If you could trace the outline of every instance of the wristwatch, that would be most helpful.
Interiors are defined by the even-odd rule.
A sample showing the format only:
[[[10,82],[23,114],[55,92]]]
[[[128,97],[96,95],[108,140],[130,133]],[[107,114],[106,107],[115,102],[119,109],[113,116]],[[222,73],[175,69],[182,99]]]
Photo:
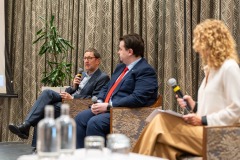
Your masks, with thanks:
[[[112,107],[112,105],[110,104],[108,104],[107,108],[107,112],[108,110],[109,112]]]
[[[207,126],[208,125],[207,120],[207,116],[202,116],[201,119],[202,125]]]

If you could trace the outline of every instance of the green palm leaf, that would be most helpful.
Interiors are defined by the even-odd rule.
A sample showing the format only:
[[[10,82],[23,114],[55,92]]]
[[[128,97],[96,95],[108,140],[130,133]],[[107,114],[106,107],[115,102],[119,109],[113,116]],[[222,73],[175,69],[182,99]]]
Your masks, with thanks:
[[[74,49],[70,42],[70,41],[67,40],[61,37],[58,33],[57,27],[54,24],[55,17],[52,14],[50,21],[47,21],[42,17],[39,18],[45,22],[45,26],[41,29],[39,29],[36,33],[37,38],[33,42],[33,44],[39,43],[40,41],[44,40],[44,41],[41,46],[38,54],[41,56],[45,55],[47,59],[47,71],[43,72],[43,77],[41,81],[44,85],[57,86],[62,86],[67,78],[72,78],[71,75],[71,70],[72,64],[70,63],[65,63],[66,59],[67,53],[69,50]],[[49,59],[50,57],[54,57],[54,61],[50,61]],[[48,54],[53,56],[47,56]]]

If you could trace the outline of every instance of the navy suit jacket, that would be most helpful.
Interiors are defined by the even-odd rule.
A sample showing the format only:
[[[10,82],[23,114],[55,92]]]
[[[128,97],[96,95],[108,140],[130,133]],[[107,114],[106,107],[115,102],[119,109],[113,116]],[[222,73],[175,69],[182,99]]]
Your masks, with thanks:
[[[113,107],[120,107],[118,106],[127,107],[137,107],[150,106],[156,101],[158,93],[158,85],[156,73],[154,69],[150,66],[144,58],[142,58],[124,77],[117,87],[113,93],[111,98]],[[114,83],[120,75],[126,66],[126,65],[122,63],[117,66],[112,76],[111,80],[102,88],[98,96],[98,99],[100,99],[104,101],[107,94],[110,89]]]
[[[101,89],[109,80],[110,79],[108,75],[100,70],[101,69],[97,69],[86,84],[82,89],[80,93],[81,94],[78,94],[74,95],[74,98],[90,98],[94,96],[97,96]],[[66,93],[67,92],[70,94],[72,94],[77,90],[70,87],[66,89]]]

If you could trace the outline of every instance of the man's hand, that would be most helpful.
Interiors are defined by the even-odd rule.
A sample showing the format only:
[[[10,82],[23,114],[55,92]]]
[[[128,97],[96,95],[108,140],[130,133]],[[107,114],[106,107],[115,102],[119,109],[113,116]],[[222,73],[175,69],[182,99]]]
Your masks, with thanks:
[[[73,99],[73,98],[69,93],[65,92],[61,92],[60,95],[63,100]]]
[[[91,108],[92,113],[96,114],[95,115],[103,113],[107,111],[107,109],[108,103],[96,103],[92,105]]]
[[[201,126],[202,124],[201,117],[200,117],[195,114],[186,114],[188,115],[184,115],[183,118],[186,123],[196,126]]]
[[[76,75],[73,80],[73,84],[72,85],[74,89],[77,89],[77,87],[80,83],[81,82],[81,78],[80,77]]]

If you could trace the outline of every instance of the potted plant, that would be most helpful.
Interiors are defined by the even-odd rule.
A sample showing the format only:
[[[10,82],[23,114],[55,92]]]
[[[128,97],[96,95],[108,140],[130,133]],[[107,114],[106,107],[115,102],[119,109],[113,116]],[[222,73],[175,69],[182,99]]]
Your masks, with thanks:
[[[34,44],[38,42],[43,41],[43,43],[40,48],[40,50],[38,54],[41,56],[48,54],[51,55],[47,57],[52,57],[52,59],[51,60],[47,60],[47,65],[49,69],[49,73],[46,69],[43,73],[43,77],[40,81],[45,85],[47,85],[53,87],[59,86],[63,86],[66,79],[72,76],[71,72],[71,68],[72,64],[66,62],[67,51],[70,49],[73,49],[73,47],[69,41],[65,39],[60,36],[57,30],[57,28],[54,24],[54,16],[52,15],[50,20],[49,22],[45,20],[41,17],[40,18],[46,22],[46,23],[45,27],[36,32],[37,38],[33,43]]]

